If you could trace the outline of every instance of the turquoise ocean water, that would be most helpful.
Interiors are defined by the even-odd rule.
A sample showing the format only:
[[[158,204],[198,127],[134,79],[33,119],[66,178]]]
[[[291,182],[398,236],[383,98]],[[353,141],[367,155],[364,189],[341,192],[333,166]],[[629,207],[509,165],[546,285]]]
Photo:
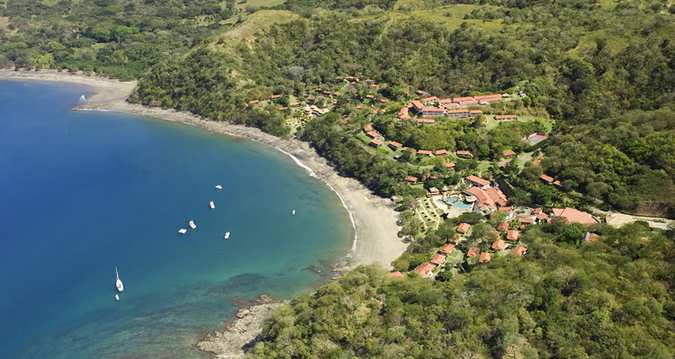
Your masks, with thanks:
[[[203,358],[193,345],[207,330],[221,327],[224,320],[232,318],[237,304],[264,293],[283,299],[318,285],[322,278],[307,267],[328,264],[347,253],[354,235],[350,222],[336,195],[281,153],[244,140],[227,138],[184,126],[117,114],[69,111],[87,90],[79,86],[0,81],[0,283],[2,290],[0,297],[0,358]],[[114,266],[118,266],[126,287],[120,302],[114,301]],[[190,217],[196,221],[198,230],[183,237],[175,233]],[[229,242],[222,239],[225,231],[233,232]],[[215,200],[216,210],[208,209],[208,200]],[[213,188],[218,183],[226,188],[220,193]]]

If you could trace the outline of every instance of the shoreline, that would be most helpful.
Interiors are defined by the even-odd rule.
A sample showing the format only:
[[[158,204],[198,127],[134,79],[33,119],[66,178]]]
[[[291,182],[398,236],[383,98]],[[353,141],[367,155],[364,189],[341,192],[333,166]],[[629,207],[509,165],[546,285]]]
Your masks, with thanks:
[[[82,85],[87,87],[93,92],[86,103],[79,106],[73,110],[117,112],[183,124],[203,129],[210,132],[238,138],[242,138],[266,145],[286,155],[297,165],[305,170],[312,177],[319,179],[334,192],[347,212],[354,231],[354,236],[350,253],[346,254],[347,263],[341,268],[336,268],[337,273],[360,265],[377,264],[387,269],[391,269],[391,262],[402,254],[408,246],[398,238],[397,234],[400,229],[397,223],[398,214],[393,210],[393,204],[390,200],[381,198],[373,194],[355,179],[340,176],[333,168],[306,143],[295,139],[283,139],[263,132],[255,128],[208,120],[196,115],[169,109],[153,108],[125,102],[127,98],[136,86],[136,82],[123,82],[107,78],[60,72],[54,70],[32,71],[19,71],[0,69],[0,80],[57,82]]]

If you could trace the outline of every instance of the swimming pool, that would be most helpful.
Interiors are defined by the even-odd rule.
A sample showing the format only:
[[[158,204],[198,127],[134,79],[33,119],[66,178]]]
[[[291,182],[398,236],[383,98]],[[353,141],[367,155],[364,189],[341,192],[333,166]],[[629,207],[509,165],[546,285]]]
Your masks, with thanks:
[[[458,196],[451,196],[446,199],[445,202],[449,205],[455,208],[469,210],[473,208],[473,204],[467,203],[466,203]]]

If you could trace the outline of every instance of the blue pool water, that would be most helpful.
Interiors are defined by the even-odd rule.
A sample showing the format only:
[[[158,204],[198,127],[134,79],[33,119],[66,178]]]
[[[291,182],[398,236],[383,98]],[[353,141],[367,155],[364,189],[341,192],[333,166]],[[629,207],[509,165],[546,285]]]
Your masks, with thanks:
[[[69,111],[87,89],[78,86],[0,81],[0,218],[3,228],[0,237],[0,284],[4,290],[0,300],[0,358],[95,358],[148,357],[200,358],[206,356],[193,348],[198,337],[208,330],[220,327],[225,319],[231,318],[237,304],[264,293],[283,299],[318,284],[322,278],[306,267],[329,263],[347,253],[353,236],[350,222],[336,195],[282,154],[251,142],[214,135],[194,128],[118,114]],[[119,303],[113,301],[114,266],[118,266],[126,288]],[[184,237],[175,234],[188,218],[196,219],[198,230]],[[230,241],[222,240],[225,231],[233,232]],[[217,209],[208,209],[208,200],[215,200]],[[226,188],[220,193],[213,188],[218,183]],[[289,215],[294,207],[298,215]]]
[[[460,198],[455,196],[451,196],[446,199],[446,203],[456,208],[470,210],[473,206],[473,204],[466,203]]]

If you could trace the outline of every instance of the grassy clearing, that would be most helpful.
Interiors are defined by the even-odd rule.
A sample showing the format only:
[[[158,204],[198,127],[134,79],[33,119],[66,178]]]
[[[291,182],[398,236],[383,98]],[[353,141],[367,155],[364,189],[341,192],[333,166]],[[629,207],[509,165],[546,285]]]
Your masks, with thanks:
[[[285,0],[245,0],[237,4],[237,7],[241,9],[250,8],[260,9],[261,8],[267,8],[277,6],[285,3]]]
[[[248,16],[244,22],[230,31],[228,31],[221,35],[221,39],[225,40],[250,41],[252,40],[255,34],[270,28],[275,24],[283,24],[300,18],[297,14],[284,10],[260,10]]]

